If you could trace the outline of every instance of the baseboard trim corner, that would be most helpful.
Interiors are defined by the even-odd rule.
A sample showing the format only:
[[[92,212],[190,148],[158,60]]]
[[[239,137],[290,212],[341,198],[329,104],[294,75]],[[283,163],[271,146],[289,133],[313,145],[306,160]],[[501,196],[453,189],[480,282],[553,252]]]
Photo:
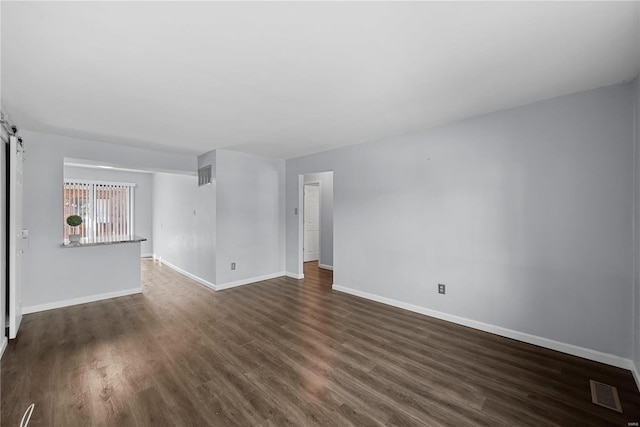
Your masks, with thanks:
[[[143,253],[142,255],[141,253],[141,258],[152,258],[156,259],[155,258],[154,254],[150,253]]]
[[[284,272],[278,272],[274,273],[240,280],[232,282],[223,283],[216,286],[216,290],[221,290],[249,284],[271,279],[284,276],[287,274]]]
[[[215,291],[220,289],[214,284],[210,282],[184,270],[183,269],[172,264],[161,258],[163,257],[156,257],[154,254],[154,260],[159,260],[160,264],[164,265],[181,274],[197,282],[202,285]]]
[[[2,341],[0,345],[0,359],[1,359],[8,345],[8,339],[6,336],[2,336]]]
[[[304,274],[300,273],[300,274],[290,272],[286,272],[285,275],[288,277],[298,280],[304,279]]]
[[[113,292],[91,295],[82,297],[58,301],[50,303],[35,305],[33,306],[23,307],[22,314],[28,314],[33,313],[83,304],[104,300],[142,293],[142,287],[137,287]]]
[[[631,360],[614,355],[566,343],[561,342],[522,332],[453,315],[381,296],[358,290],[334,284],[331,289],[355,296],[403,309],[447,321],[531,344],[580,357],[590,360],[626,369],[632,370],[638,384],[638,377]]]
[[[637,387],[638,391],[640,391],[640,375],[634,362],[631,363],[631,367],[630,369],[631,371]]]
[[[319,262],[318,267],[322,269],[329,270],[333,271],[333,267],[332,265],[320,264]]]

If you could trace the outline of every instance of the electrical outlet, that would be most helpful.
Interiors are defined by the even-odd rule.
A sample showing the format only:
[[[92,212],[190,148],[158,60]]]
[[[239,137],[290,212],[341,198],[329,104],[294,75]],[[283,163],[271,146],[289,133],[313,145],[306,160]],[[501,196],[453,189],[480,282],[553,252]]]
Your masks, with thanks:
[[[231,264],[231,270],[236,270],[236,264],[237,263],[233,262]]]
[[[445,284],[438,284],[438,293],[441,294],[445,294]]]

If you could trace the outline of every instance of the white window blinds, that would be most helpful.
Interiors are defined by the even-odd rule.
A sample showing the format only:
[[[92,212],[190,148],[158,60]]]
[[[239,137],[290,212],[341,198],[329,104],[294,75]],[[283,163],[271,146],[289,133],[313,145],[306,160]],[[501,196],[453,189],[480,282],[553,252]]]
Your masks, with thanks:
[[[84,238],[90,238],[95,241],[103,241],[116,240],[122,236],[134,234],[133,219],[133,192],[135,184],[123,183],[102,182],[79,180],[64,180],[64,239],[68,239],[69,234],[79,234]],[[71,215],[77,215],[81,217],[83,222],[80,226],[72,228],[66,224],[66,218]]]

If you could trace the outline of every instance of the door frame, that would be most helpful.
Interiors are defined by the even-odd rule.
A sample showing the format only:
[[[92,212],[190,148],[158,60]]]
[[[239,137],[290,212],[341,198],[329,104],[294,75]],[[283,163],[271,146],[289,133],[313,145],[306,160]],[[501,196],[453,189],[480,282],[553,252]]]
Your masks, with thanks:
[[[335,240],[335,191],[336,185],[335,172],[332,168],[327,170],[311,171],[300,173],[298,174],[297,191],[297,199],[295,215],[297,216],[297,238],[298,242],[297,253],[297,274],[292,274],[289,276],[298,279],[304,279],[304,226],[303,221],[304,217],[303,213],[304,205],[304,179],[305,175],[310,175],[331,172],[333,179],[333,206],[332,221],[334,224],[332,243],[332,249],[334,254],[333,265],[334,269],[333,270],[335,273],[335,251],[336,247]],[[322,202],[320,199],[319,203],[319,208],[322,209]],[[321,233],[322,227],[320,222],[319,229]],[[318,181],[311,181],[308,183],[313,183]],[[322,199],[322,191],[321,196]]]

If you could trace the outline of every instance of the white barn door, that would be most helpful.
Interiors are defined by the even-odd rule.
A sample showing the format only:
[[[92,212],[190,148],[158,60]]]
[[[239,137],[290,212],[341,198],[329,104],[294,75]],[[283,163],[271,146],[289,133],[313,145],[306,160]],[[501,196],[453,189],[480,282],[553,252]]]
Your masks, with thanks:
[[[22,144],[16,137],[12,136],[10,138],[8,161],[9,159],[9,252],[9,339],[15,339],[22,319],[22,266],[23,246],[22,225],[23,211],[23,158],[24,152]]]

